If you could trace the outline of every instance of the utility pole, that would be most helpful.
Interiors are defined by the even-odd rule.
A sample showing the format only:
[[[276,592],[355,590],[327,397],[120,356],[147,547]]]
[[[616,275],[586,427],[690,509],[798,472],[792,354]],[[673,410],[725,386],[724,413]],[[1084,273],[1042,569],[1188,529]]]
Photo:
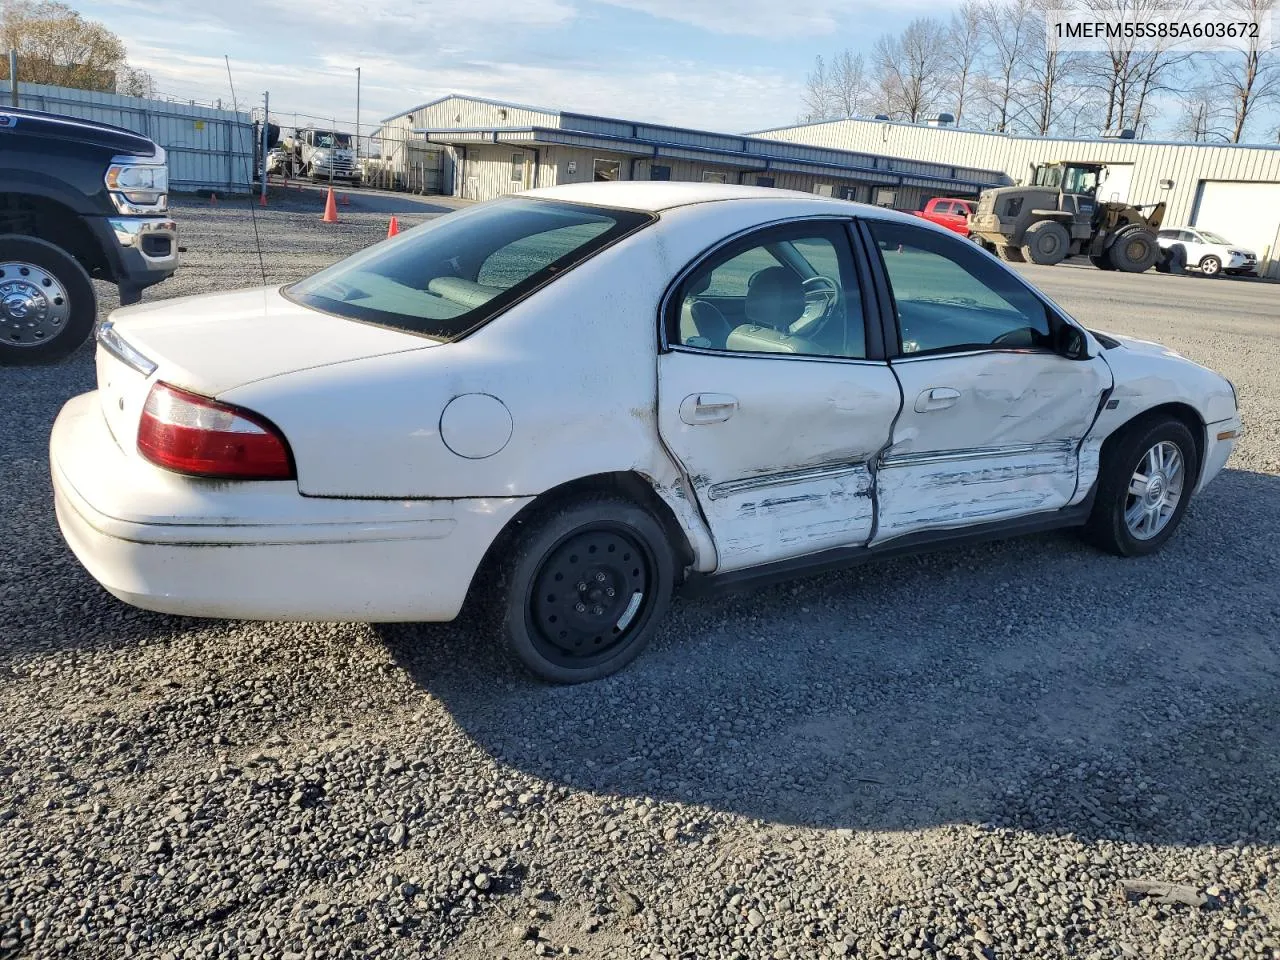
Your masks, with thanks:
[[[9,71],[11,94],[11,105],[16,108],[19,106],[19,93],[17,63],[17,50],[11,48],[9,52]]]
[[[261,137],[261,202],[265,206],[268,186],[268,166],[269,118],[269,92],[264,92],[264,107]]]
[[[360,152],[360,106],[361,68],[357,66],[356,71],[357,90],[356,88],[356,118],[355,157],[357,165],[359,164]]]

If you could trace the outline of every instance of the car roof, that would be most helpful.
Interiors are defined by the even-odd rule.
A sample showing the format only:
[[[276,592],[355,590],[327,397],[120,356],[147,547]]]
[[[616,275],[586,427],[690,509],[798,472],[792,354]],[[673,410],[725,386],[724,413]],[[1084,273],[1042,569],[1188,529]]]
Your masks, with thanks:
[[[523,191],[520,196],[629,209],[655,213],[687,205],[736,201],[770,201],[789,200],[833,214],[843,214],[919,223],[919,219],[885,208],[790,190],[748,185],[669,181],[610,181],[569,184]]]

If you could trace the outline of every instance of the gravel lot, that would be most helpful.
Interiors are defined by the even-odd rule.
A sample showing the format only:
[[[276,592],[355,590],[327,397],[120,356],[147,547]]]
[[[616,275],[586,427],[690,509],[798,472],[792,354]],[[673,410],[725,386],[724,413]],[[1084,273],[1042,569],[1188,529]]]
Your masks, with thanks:
[[[63,546],[53,518],[46,463],[47,433],[61,402],[93,385],[90,348],[54,368],[0,370],[7,409],[0,444],[7,493],[0,538],[0,957],[516,957],[572,953],[591,958],[1029,957],[1280,958],[1280,297],[1277,285],[1060,267],[1025,270],[1068,309],[1097,327],[1159,339],[1235,379],[1249,432],[1228,469],[1194,505],[1169,549],[1149,560],[1119,561],[1057,534],[905,560],[715,601],[679,602],[658,643],[624,674],[583,688],[548,688],[529,680],[465,627],[266,624],[175,619],[130,609],[100,591]],[[337,227],[318,223],[319,198],[294,196],[259,216],[269,280],[290,280],[383,235],[388,217],[357,195]],[[177,209],[189,248],[182,271],[147,299],[236,287],[259,279],[245,206],[189,201]]]

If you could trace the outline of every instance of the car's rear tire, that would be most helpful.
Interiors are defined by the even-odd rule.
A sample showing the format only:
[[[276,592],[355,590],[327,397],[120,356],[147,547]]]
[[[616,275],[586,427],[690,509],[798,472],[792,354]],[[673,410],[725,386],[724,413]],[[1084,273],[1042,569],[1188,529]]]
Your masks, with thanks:
[[[97,314],[96,296],[88,274],[79,262],[59,247],[42,239],[18,235],[0,236],[0,365],[47,363],[62,359],[81,345],[91,333]]]
[[[1201,273],[1207,277],[1215,278],[1221,275],[1222,269],[1222,262],[1218,257],[1211,255],[1205,257],[1201,260],[1199,265]]]
[[[1001,260],[1008,262],[1019,263],[1024,262],[1024,258],[1022,250],[1018,247],[1010,245],[1005,245],[997,248],[998,255]]]
[[[547,681],[569,684],[596,680],[622,669],[639,655],[652,638],[669,605],[676,577],[676,560],[662,523],[643,507],[618,496],[599,494],[551,506],[522,523],[522,529],[504,546],[504,554],[493,567],[492,605],[508,648],[532,673]]]
[[[1087,538],[1101,549],[1122,556],[1140,556],[1155,552],[1172,536],[1182,519],[1199,475],[1199,459],[1195,442],[1189,429],[1179,420],[1165,415],[1140,420],[1124,428],[1108,447],[1102,463],[1095,502],[1084,532]]]
[[[1020,252],[1026,260],[1039,265],[1054,265],[1065,259],[1070,251],[1071,242],[1069,233],[1061,224],[1050,220],[1043,220],[1030,225],[1024,233],[1024,242]]]

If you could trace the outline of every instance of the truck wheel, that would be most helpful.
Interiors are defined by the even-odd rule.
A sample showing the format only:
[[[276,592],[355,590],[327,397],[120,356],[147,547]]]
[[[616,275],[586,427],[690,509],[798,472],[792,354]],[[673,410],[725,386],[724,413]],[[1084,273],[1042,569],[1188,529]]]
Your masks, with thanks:
[[[0,365],[34,364],[56,361],[71,353],[87,338],[96,319],[97,309],[96,296],[88,274],[76,260],[60,248],[44,240],[25,236],[10,235],[0,237]]]
[[[1002,261],[1018,263],[1024,262],[1023,253],[1021,249],[1015,246],[1005,245],[998,248],[998,255]]]
[[[1108,252],[1108,256],[1116,269],[1128,272],[1140,273],[1150,268],[1159,257],[1159,247],[1155,236],[1145,230],[1139,228],[1122,232],[1114,240]]]
[[[1068,254],[1070,247],[1070,236],[1067,230],[1059,223],[1049,220],[1043,220],[1030,225],[1024,233],[1024,242],[1021,249],[1023,257],[1030,262],[1041,265],[1052,265],[1061,262]]]
[[[1090,255],[1089,260],[1095,267],[1101,270],[1111,271],[1116,269],[1109,258],[1106,252],[1100,255]]]

